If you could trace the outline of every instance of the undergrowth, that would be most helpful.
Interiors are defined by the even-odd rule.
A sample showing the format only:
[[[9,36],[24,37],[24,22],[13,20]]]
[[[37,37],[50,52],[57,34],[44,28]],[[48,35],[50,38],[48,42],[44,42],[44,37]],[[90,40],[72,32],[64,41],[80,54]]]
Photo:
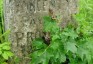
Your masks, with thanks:
[[[7,64],[7,60],[14,55],[13,54],[10,50],[11,50],[10,46],[11,44],[8,37],[9,37],[9,35],[10,31],[8,29],[5,33],[4,28],[4,21],[3,17],[4,19],[3,14],[3,0],[0,0],[0,64]]]
[[[42,38],[38,38],[33,41],[32,46],[33,46],[32,48],[33,52],[31,54],[31,59],[32,57],[31,64],[93,64],[93,36],[93,18],[92,20],[93,14],[93,1],[91,0],[82,0],[78,3],[80,3],[79,9],[79,13],[77,13],[74,17],[76,20],[78,24],[78,26],[76,27],[73,26],[72,23],[70,23],[63,29],[62,29],[58,26],[56,21],[52,19],[48,16],[44,17],[44,31],[42,32],[47,33],[50,35],[47,38],[48,40]]]

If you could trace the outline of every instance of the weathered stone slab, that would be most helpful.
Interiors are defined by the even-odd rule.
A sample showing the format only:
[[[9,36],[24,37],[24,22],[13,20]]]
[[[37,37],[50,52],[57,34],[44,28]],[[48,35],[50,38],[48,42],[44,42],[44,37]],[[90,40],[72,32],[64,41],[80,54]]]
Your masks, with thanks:
[[[33,39],[38,37],[42,35],[42,18],[44,15],[48,15],[49,10],[50,8],[53,12],[55,16],[61,15],[59,16],[62,17],[63,25],[64,25],[69,21],[71,21],[71,14],[72,14],[76,13],[77,7],[77,0],[4,0],[5,4],[4,6],[5,12],[4,11],[5,21],[5,29],[8,30],[6,29],[11,29],[11,32],[10,39],[12,43],[12,50],[15,54],[17,56],[20,58],[22,58],[22,60],[20,64],[27,64],[29,61],[28,55],[31,51],[31,43]]]

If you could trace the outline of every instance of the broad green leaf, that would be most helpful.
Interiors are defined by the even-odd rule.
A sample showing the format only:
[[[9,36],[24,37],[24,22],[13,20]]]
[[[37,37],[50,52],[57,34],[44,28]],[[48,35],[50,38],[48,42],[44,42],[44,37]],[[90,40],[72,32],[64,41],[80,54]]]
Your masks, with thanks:
[[[50,46],[46,51],[49,56],[52,57],[54,56],[54,53],[53,55],[54,51]]]
[[[60,64],[61,63],[66,61],[66,57],[65,54],[60,54],[60,58],[59,56],[60,60]]]
[[[86,54],[86,58],[88,62],[89,64],[92,59],[92,56],[88,53]]]
[[[84,60],[86,58],[88,62],[90,62],[92,57],[90,53],[92,53],[87,50],[89,49],[84,49],[83,47],[79,47],[78,50],[77,54],[78,54],[81,59]],[[85,56],[85,57],[84,58],[84,56]]]
[[[10,46],[6,45],[1,48],[5,50],[10,50]]]
[[[73,43],[67,42],[65,46],[67,50],[67,51],[71,51],[73,53],[77,53],[77,48],[75,43]]]
[[[33,60],[32,58],[32,64],[36,64],[40,63],[44,64],[48,64],[49,57],[46,51],[41,52],[43,53],[39,52],[41,53],[37,52],[32,56]],[[35,55],[37,56],[34,56]]]
[[[6,51],[6,52],[9,57],[13,56],[13,53],[10,51]]]
[[[50,57],[51,56],[47,54],[47,51],[45,52],[44,53],[41,57],[42,59],[41,58],[42,64],[48,64]]]
[[[52,40],[53,41],[57,39],[60,39],[59,35],[53,35]]]
[[[11,44],[8,40],[6,43],[5,41],[2,45],[1,43],[2,48],[4,46],[9,46]]]
[[[63,32],[63,35],[68,36],[69,36],[73,39],[78,37],[78,34],[73,30],[75,29],[65,29],[66,32]]]
[[[37,49],[39,50],[40,49],[45,49],[46,47],[46,43],[45,45],[42,39],[35,39],[32,43],[33,50],[34,49],[38,50]]]
[[[7,52],[4,52],[2,55],[4,59],[8,60],[8,57]]]
[[[50,47],[55,50],[58,49],[59,45],[59,43],[57,42],[52,42]]]

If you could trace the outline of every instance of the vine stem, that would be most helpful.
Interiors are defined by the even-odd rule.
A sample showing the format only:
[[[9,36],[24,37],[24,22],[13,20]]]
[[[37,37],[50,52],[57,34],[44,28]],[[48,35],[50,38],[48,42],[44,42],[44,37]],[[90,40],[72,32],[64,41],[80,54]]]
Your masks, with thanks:
[[[49,48],[51,44],[44,50],[45,51],[41,53],[43,54],[38,55],[40,56],[43,55],[48,48]]]

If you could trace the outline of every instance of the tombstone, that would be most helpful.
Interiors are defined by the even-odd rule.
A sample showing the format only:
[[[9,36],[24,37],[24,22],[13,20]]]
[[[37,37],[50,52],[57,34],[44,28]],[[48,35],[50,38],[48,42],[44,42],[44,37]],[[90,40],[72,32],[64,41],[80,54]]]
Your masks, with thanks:
[[[5,26],[5,30],[6,30],[10,29],[11,31],[10,36],[9,40],[10,38],[12,50],[15,56],[16,56],[21,59],[19,63],[20,64],[27,64],[30,62],[28,61],[32,61],[30,60],[32,59],[27,56],[31,53],[31,43],[33,40],[34,39],[38,37],[42,36],[42,26],[43,28],[42,21],[42,17],[48,15],[49,9],[51,9],[56,16],[59,15],[60,15],[60,16],[62,19],[63,24],[65,24],[69,21],[71,21],[71,15],[76,13],[77,11],[77,0],[4,0],[4,10]]]

